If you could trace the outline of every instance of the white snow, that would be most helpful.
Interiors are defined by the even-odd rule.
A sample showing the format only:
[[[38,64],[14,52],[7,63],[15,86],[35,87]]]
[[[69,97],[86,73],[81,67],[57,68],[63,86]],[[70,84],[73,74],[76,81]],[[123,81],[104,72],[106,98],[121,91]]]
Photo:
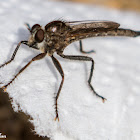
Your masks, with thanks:
[[[65,81],[58,101],[59,113],[59,117],[60,121],[54,121],[55,116],[54,101],[54,93],[56,93],[59,87],[61,81],[61,77],[54,66],[52,62],[51,58],[47,57],[39,61],[32,63],[7,89],[9,96],[13,98],[12,104],[15,111],[21,110],[29,115],[33,118],[32,123],[34,124],[36,133],[42,136],[48,136],[53,140],[140,140],[140,75],[140,37],[135,38],[123,37],[104,37],[99,38],[92,38],[83,40],[84,49],[89,50],[94,49],[97,53],[88,55],[95,60],[95,68],[92,83],[96,91],[108,100],[103,104],[100,98],[95,97],[89,88],[87,82],[90,70],[91,63],[65,60],[55,55],[62,65],[65,75]],[[135,30],[140,30],[140,15],[139,13],[119,11],[92,6],[63,2],[56,2],[44,0],[1,0],[0,3],[0,56],[0,63],[2,64],[8,60],[9,60],[17,44],[22,40],[27,40],[29,36],[29,32],[23,24],[27,22],[31,25],[38,23],[44,26],[52,20],[63,19],[68,21],[79,20],[109,20],[120,23],[122,28],[129,28]],[[25,45],[22,45],[19,50],[13,62],[3,68],[0,69],[0,81],[6,84],[17,72],[35,56],[40,53],[37,51],[29,48]],[[67,47],[64,53],[74,55],[82,55],[79,50],[79,43],[75,42]]]

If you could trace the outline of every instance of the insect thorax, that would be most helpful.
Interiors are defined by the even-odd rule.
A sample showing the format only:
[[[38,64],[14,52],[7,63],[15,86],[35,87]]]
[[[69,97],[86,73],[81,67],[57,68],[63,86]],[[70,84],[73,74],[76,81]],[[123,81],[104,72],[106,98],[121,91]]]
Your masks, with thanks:
[[[49,54],[50,55],[56,51],[56,52],[61,51],[61,53],[68,44],[66,40],[68,34],[69,28],[70,27],[66,26],[64,22],[60,21],[54,21],[50,23],[45,26],[45,43],[46,41],[45,49]]]

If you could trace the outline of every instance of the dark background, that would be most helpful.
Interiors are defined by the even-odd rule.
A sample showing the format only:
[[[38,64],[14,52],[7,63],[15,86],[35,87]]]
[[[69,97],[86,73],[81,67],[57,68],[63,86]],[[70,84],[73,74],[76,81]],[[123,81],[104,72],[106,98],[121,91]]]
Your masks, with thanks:
[[[19,113],[14,112],[12,108],[11,101],[12,99],[9,98],[8,94],[3,92],[1,88],[0,91],[0,133],[2,133],[2,135],[6,135],[6,140],[50,140],[46,137],[47,138],[40,137],[33,132],[34,128],[32,124],[27,120],[30,119],[28,118],[33,119],[26,115],[22,112],[17,112]],[[0,138],[0,140],[5,140],[4,138]]]

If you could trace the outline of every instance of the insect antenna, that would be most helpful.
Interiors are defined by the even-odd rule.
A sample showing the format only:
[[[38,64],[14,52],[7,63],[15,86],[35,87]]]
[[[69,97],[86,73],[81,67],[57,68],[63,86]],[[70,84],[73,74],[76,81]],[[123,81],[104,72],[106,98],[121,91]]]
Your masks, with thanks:
[[[31,28],[29,24],[27,23],[25,23],[26,28],[31,32]]]

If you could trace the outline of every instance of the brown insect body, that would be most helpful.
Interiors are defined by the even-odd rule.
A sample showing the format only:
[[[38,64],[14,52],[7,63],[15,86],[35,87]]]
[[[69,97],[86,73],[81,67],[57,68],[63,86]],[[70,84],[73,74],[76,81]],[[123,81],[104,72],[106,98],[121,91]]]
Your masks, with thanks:
[[[100,21],[87,21],[87,23],[83,22],[78,22],[80,21],[74,22],[68,22],[58,21],[54,21],[49,23],[43,28],[41,27],[44,33],[44,39],[41,43],[37,43],[36,41],[37,50],[38,48],[41,52],[46,53],[50,56],[52,56],[54,52],[61,53],[62,53],[65,48],[66,47],[71,43],[79,40],[91,37],[106,36],[127,36],[134,37],[140,34],[137,32],[127,29],[125,29],[117,28],[121,25],[119,24],[114,22],[106,21],[98,22]],[[32,47],[32,44],[34,44],[33,38],[37,32],[33,32],[33,33],[31,36],[28,41],[28,45]]]
[[[75,41],[80,41],[80,51],[83,53],[89,53],[94,52],[93,50],[88,52],[83,51],[81,39],[90,38],[88,37],[109,36],[124,36],[135,37],[140,35],[140,32],[134,31],[129,29],[125,29],[119,28],[120,24],[114,22],[108,21],[79,21],[67,22],[61,21],[57,20],[59,21],[53,21],[49,23],[44,27],[40,26],[39,24],[35,24],[31,29],[27,23],[26,25],[31,34],[28,40],[29,41],[21,41],[17,46],[10,60],[0,66],[0,68],[8,64],[14,60],[16,54],[21,44],[25,44],[30,47],[36,49],[40,50],[41,52],[40,54],[36,56],[19,71],[13,78],[9,83],[2,87],[5,90],[16,78],[21,72],[25,69],[34,61],[39,60],[45,57],[47,55],[46,54],[50,56],[56,68],[60,74],[62,78],[56,97],[55,101],[55,105],[56,119],[58,118],[58,113],[57,102],[64,80],[64,73],[62,68],[59,62],[53,55],[54,51],[55,52],[60,56],[63,58],[73,60],[85,61],[89,61],[92,63],[91,68],[90,75],[88,81],[89,86],[95,95],[103,100],[103,103],[106,99],[105,98],[98,94],[96,92],[91,84],[91,81],[93,73],[94,65],[94,61],[91,57],[85,56],[80,56],[64,55],[63,52],[66,47],[71,43]]]
[[[68,26],[65,26],[67,25],[63,22],[61,21],[54,21],[50,23],[45,26],[45,39],[47,43],[46,46],[43,47],[46,47],[46,50],[49,56],[50,54],[50,56],[55,52],[63,52],[64,48],[70,43],[67,41],[67,37],[69,33],[69,29],[70,30],[72,29]]]

